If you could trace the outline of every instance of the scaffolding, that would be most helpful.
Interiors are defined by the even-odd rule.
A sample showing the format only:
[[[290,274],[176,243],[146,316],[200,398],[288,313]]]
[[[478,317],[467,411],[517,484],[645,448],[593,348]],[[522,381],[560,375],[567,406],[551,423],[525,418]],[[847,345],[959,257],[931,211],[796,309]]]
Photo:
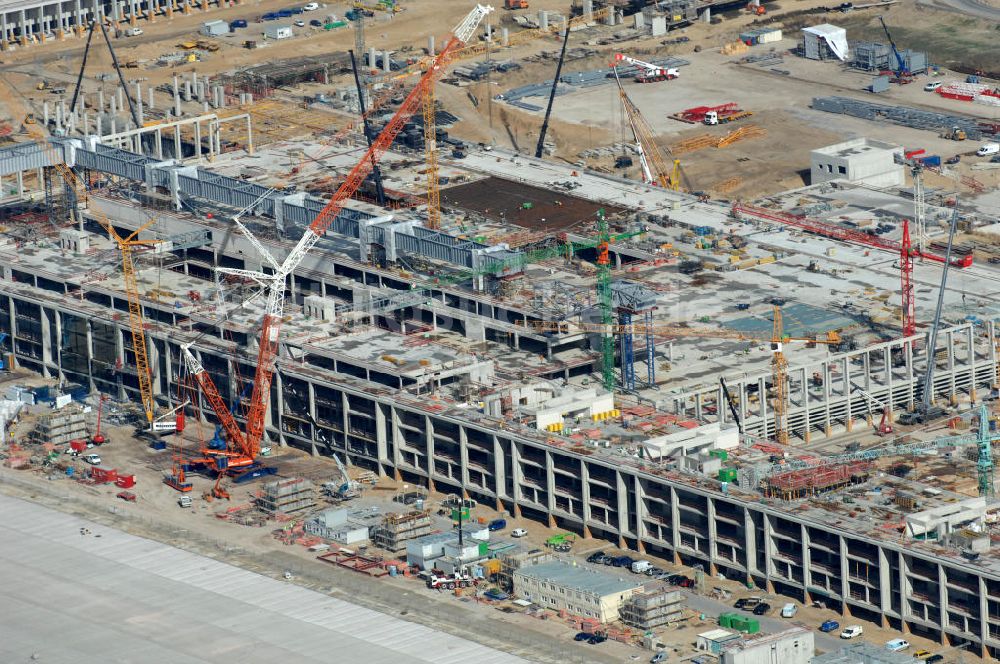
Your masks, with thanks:
[[[680,620],[684,614],[684,598],[680,591],[673,591],[665,589],[633,596],[624,603],[620,609],[620,619],[625,625],[644,630],[651,630]]]
[[[266,483],[257,501],[258,508],[270,515],[289,514],[314,508],[316,504],[316,488],[312,482],[303,478],[292,478]]]
[[[388,514],[381,525],[371,528],[370,537],[372,544],[383,550],[393,553],[398,553],[405,550],[407,541],[429,534],[432,529],[432,522],[428,511],[420,511],[403,514]]]
[[[766,496],[790,500],[802,498],[815,494],[834,490],[864,482],[870,473],[873,465],[869,462],[857,462],[841,465],[818,468],[809,468],[777,474],[767,479],[764,484],[763,491]]]

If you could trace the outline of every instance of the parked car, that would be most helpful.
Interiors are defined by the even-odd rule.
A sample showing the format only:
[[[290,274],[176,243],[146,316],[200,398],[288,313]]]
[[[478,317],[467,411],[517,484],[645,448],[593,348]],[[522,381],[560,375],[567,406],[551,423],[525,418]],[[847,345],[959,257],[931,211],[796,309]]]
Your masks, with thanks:
[[[293,8],[288,8],[287,12],[288,11],[292,13],[293,15],[302,14],[304,10],[303,9],[302,7],[291,7]]]
[[[575,635],[574,640],[578,642],[587,641],[591,638],[592,634],[585,632],[580,632]]]
[[[511,531],[511,536],[516,538],[525,537],[528,533],[527,529],[521,528],[517,528]]]
[[[237,19],[230,22],[230,29],[234,30],[242,28],[248,28],[248,22],[244,19]]]
[[[667,661],[667,653],[662,651],[655,654],[650,660],[650,664],[660,664]]]
[[[501,601],[509,599],[510,595],[496,588],[491,588],[484,593],[484,597],[491,600],[497,601]]]
[[[858,625],[851,625],[846,627],[840,634],[840,638],[845,639],[852,639],[861,636],[863,633],[863,628]]]
[[[933,81],[926,84],[923,89],[926,91],[934,91],[941,87],[944,84],[940,81]]]
[[[787,603],[782,607],[781,612],[781,617],[786,618],[793,618],[797,613],[798,607],[793,603]]]
[[[276,12],[269,12],[262,15],[262,21],[272,21],[277,20],[282,17]]]
[[[306,4],[302,7],[303,11],[314,11],[319,9],[319,4],[316,2],[311,2]]]
[[[694,580],[689,578],[683,578],[677,585],[684,588],[693,588],[695,584]]]
[[[650,567],[644,572],[647,576],[654,577],[658,576],[664,572],[661,568],[655,567]]]
[[[305,27],[305,21],[301,20],[296,20],[293,24],[297,27]]]
[[[603,563],[603,559],[606,557],[603,551],[597,551],[590,554],[585,560],[589,563]]]
[[[588,644],[593,645],[599,644],[604,642],[608,639],[606,635],[597,633],[592,635],[588,640]]]
[[[931,656],[932,654],[931,652],[923,649],[921,649],[914,652],[912,656],[917,659],[925,659]]]
[[[734,608],[747,610],[751,610],[762,602],[761,598],[757,597],[752,597],[748,598],[742,598],[737,600],[734,604]]]
[[[668,583],[672,585],[680,585],[682,580],[686,579],[685,575],[679,574],[671,574],[667,579]]]
[[[628,556],[620,556],[615,558],[612,565],[616,567],[623,567],[630,568],[635,561],[634,559]]]
[[[118,493],[117,492],[116,496],[121,499],[127,502],[136,502],[137,498],[136,494],[128,491],[122,491]]]
[[[490,521],[488,525],[488,530],[491,532],[499,531],[504,529],[507,527],[507,523],[505,519],[495,519]]]
[[[937,662],[941,662],[944,658],[941,654],[933,654],[924,661],[928,664],[936,664]]]
[[[83,461],[91,465],[97,466],[102,463],[101,457],[97,454],[89,454],[82,457]]]
[[[309,21],[309,25],[313,27],[321,27],[323,26],[323,22],[317,19],[313,19]]]
[[[840,626],[838,622],[834,620],[827,620],[820,625],[819,630],[825,633],[836,631]]]
[[[892,639],[885,644],[885,648],[891,652],[899,652],[911,647],[907,640],[901,639]]]
[[[278,17],[283,18],[291,17],[294,12],[290,9],[282,9],[275,13]]]
[[[770,612],[772,606],[765,602],[762,602],[755,607],[752,612],[755,615],[761,616],[766,615]]]

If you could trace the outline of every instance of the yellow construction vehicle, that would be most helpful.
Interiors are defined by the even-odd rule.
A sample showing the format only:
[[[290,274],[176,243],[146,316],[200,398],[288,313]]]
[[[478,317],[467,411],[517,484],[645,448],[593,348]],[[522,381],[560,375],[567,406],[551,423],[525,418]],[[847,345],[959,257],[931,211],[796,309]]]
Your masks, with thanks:
[[[967,135],[965,131],[958,127],[953,127],[952,129],[943,135],[944,138],[957,141],[963,141],[967,139]]]

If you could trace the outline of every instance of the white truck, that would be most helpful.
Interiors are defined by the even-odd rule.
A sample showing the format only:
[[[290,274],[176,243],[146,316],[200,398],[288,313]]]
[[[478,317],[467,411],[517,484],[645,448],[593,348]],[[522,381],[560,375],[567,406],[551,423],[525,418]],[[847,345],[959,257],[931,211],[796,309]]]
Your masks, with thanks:
[[[1000,143],[988,143],[981,145],[975,153],[979,156],[986,156],[1000,154]]]
[[[464,588],[474,585],[474,581],[470,575],[464,571],[442,576],[432,573],[427,579],[427,587],[431,589],[443,589],[452,590],[457,587]]]
[[[632,563],[631,568],[631,572],[639,574],[643,573],[647,570],[653,566],[649,561],[645,560],[637,560]]]
[[[139,36],[143,34],[143,29],[136,27],[131,28],[124,29],[124,36],[129,37]]]

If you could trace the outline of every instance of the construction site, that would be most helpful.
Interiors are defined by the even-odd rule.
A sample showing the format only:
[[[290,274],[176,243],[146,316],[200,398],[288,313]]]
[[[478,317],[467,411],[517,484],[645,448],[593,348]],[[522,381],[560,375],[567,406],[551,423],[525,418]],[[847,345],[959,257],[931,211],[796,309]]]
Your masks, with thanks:
[[[736,660],[759,645],[802,639],[776,622],[718,621],[738,636],[705,636],[719,602],[749,591],[803,607],[806,631],[832,619],[958,657],[1000,658],[1000,508],[993,475],[1000,383],[1000,82],[941,58],[905,16],[912,0],[834,7],[715,1],[634,2],[503,0],[502,7],[406,0],[284,8],[273,2],[37,2],[0,7],[0,316],[0,490],[12,496],[57,496],[145,528],[226,540],[258,557],[245,567],[292,581],[334,574],[351,603],[374,585],[396,594],[415,581],[500,609],[526,641],[432,625],[509,661],[617,661],[638,651]],[[574,605],[552,592],[557,586],[593,600]],[[287,560],[268,571],[259,563],[277,548]],[[840,648],[817,633],[818,652]]]

